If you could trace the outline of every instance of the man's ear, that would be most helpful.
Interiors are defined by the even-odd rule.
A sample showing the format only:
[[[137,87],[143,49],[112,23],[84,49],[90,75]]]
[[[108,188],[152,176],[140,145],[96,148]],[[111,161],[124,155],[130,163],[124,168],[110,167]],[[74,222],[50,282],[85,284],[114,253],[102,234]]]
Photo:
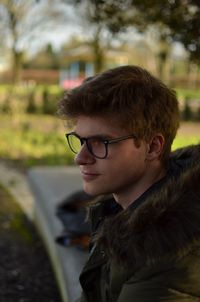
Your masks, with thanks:
[[[160,156],[163,150],[164,145],[165,141],[165,140],[162,134],[156,134],[149,140],[147,148],[147,152],[146,159],[150,160],[150,161],[155,159],[159,159]]]

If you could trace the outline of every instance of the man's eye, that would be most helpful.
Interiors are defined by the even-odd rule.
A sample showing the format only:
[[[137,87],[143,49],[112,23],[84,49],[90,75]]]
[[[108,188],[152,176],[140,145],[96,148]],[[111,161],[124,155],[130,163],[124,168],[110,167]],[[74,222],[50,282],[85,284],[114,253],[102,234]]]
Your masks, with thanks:
[[[94,145],[92,146],[97,146],[102,144],[104,142],[100,139],[96,138],[92,138],[91,140],[90,138],[90,144]]]

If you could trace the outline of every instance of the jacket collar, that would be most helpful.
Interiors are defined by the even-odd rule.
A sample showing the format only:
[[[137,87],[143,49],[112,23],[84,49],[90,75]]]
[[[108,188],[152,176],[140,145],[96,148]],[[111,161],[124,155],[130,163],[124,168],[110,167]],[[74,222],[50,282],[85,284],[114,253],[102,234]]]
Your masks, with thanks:
[[[153,263],[164,257],[182,256],[190,250],[193,243],[200,240],[200,177],[200,145],[180,149],[172,153],[169,163],[169,176],[163,181],[153,187],[143,195],[137,207],[131,206],[127,209],[119,212],[106,218],[99,231],[97,240],[110,255],[119,262],[126,264],[136,264]]]

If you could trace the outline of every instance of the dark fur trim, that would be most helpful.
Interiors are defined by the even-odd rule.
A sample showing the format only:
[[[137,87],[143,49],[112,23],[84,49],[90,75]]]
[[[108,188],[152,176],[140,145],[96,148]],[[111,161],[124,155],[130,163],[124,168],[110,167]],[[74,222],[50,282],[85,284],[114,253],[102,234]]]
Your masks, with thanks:
[[[129,265],[132,264],[136,265],[151,264],[165,257],[172,257],[175,255],[184,255],[190,248],[193,242],[200,240],[200,145],[180,149],[172,153],[172,157],[182,165],[182,171],[179,177],[169,178],[160,190],[149,195],[143,204],[133,211],[129,208],[112,217],[105,219],[97,239],[106,251],[119,262]]]

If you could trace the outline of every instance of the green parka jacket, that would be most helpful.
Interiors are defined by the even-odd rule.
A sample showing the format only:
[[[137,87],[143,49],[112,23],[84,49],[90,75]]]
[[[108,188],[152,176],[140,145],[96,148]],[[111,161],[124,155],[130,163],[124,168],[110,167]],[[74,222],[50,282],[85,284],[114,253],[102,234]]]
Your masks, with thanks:
[[[94,244],[87,262],[80,276],[80,282],[83,290],[80,302],[195,302],[200,301],[200,145],[179,149],[171,155],[168,175],[145,192],[141,197],[124,211],[112,200],[102,201],[91,207],[91,219],[95,236]]]

